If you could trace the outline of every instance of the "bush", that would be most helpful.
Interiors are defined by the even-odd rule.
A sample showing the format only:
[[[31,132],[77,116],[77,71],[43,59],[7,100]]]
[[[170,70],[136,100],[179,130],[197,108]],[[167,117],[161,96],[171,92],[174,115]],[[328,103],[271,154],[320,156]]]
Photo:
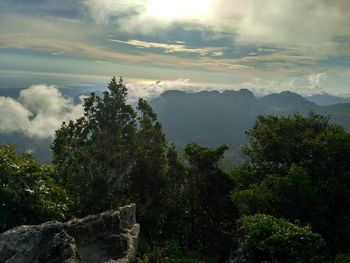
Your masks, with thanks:
[[[263,213],[290,220],[299,220],[303,224],[308,224],[325,239],[328,248],[334,256],[339,253],[348,253],[350,241],[350,154],[350,134],[341,127],[330,123],[326,117],[312,113],[307,116],[297,115],[287,117],[265,116],[258,117],[256,123],[248,132],[248,143],[243,149],[247,162],[241,167],[239,175],[235,175],[236,183],[239,187],[235,189],[234,197],[235,202],[242,214],[250,214]]]
[[[335,260],[335,263],[349,263],[350,261],[350,254],[338,254]]]
[[[264,261],[273,262],[322,262],[322,257],[319,255],[323,255],[324,242],[322,238],[319,234],[313,232],[309,226],[303,227],[294,224],[284,219],[278,219],[272,216],[261,214],[257,214],[252,216],[245,216],[239,220],[239,224],[238,231],[240,239],[240,247],[238,251],[240,251],[238,256],[242,258],[242,262],[260,262]]]

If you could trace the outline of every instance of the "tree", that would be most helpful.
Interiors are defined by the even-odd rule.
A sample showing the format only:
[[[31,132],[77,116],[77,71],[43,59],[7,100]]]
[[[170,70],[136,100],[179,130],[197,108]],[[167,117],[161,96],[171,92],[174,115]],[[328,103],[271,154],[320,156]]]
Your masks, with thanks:
[[[164,192],[164,207],[160,215],[161,215],[163,223],[162,228],[163,235],[168,239],[173,239],[177,241],[181,247],[186,247],[188,244],[188,239],[189,227],[186,223],[188,218],[188,185],[186,180],[188,177],[188,171],[186,166],[176,149],[174,144],[171,144],[168,148],[166,157],[167,161],[166,178]],[[179,222],[182,222],[182,226],[179,228]]]
[[[252,214],[261,212],[294,220],[298,219],[305,224],[311,224],[314,230],[322,235],[331,251],[334,255],[340,252],[346,253],[350,247],[350,212],[348,208],[350,204],[350,134],[341,127],[330,123],[326,117],[312,113],[305,117],[298,114],[288,117],[262,116],[258,118],[255,125],[248,132],[249,142],[243,151],[246,157],[247,162],[235,176],[238,187],[233,194],[235,203],[240,209],[241,214]]]
[[[253,184],[246,188],[234,191],[232,196],[241,214],[251,215],[259,213],[269,214],[294,220],[300,220],[304,222],[315,222],[319,220],[316,216],[314,209],[311,208],[318,202],[316,190],[310,176],[305,172],[303,168],[293,165],[286,174],[273,174],[268,176],[258,184]]]
[[[235,215],[235,210],[230,198],[230,193],[233,188],[233,183],[225,172],[219,168],[219,162],[225,151],[229,148],[225,145],[221,146],[215,149],[204,148],[194,144],[190,144],[185,147],[185,152],[189,162],[187,199],[188,201],[188,211],[191,228],[189,238],[190,246],[195,244],[200,249],[202,254],[207,255],[213,255],[218,256],[218,260],[221,261],[226,257],[229,248],[226,244],[230,242],[228,231],[231,231]]]
[[[255,124],[251,129],[247,131],[248,139],[248,144],[241,150],[246,158],[250,174],[254,174],[254,177],[259,180],[265,176],[270,174],[288,171],[291,165],[295,164],[303,168],[311,175],[313,179],[317,178],[333,176],[343,176],[349,171],[350,165],[348,161],[350,157],[350,134],[345,131],[341,126],[329,123],[329,118],[311,112],[307,117],[297,114],[290,117],[262,116],[258,117]]]
[[[84,101],[84,116],[77,120],[66,123],[56,132],[56,136],[52,146],[53,154],[53,161],[60,174],[60,182],[73,194],[78,198],[81,213],[85,214],[100,211],[129,202],[134,202],[138,204],[138,218],[145,222],[144,233],[147,232],[146,225],[150,226],[156,222],[156,210],[161,209],[162,195],[165,181],[167,144],[164,133],[155,113],[145,100],[140,99],[137,106],[137,113],[127,101],[127,90],[121,78],[118,83],[114,76],[108,86],[108,91],[105,91],[102,98],[93,93]],[[154,218],[149,218],[151,210]]]
[[[313,232],[309,226],[303,227],[294,224],[284,219],[278,219],[272,216],[261,214],[257,214],[252,216],[246,216],[239,220],[238,226],[239,246],[235,256],[237,260],[238,257],[241,262],[253,263],[258,262],[283,262],[287,263],[304,262],[325,262],[323,257],[325,244],[323,238],[318,234]]]
[[[126,104],[127,89],[123,82],[122,78],[117,82],[114,76],[108,86],[108,91],[105,91],[102,99],[93,93],[84,101],[84,116],[77,120],[64,123],[60,129],[56,131],[56,136],[52,145],[53,155],[53,162],[57,167],[60,174],[60,182],[73,194],[77,196],[81,209],[81,213],[96,212],[106,209],[116,204],[118,187],[126,176],[129,174],[135,162],[135,138],[137,129],[136,124],[136,113],[130,104]]]
[[[138,123],[138,129],[135,136],[134,153],[135,162],[125,181],[127,194],[131,200],[139,204],[137,212],[139,220],[143,223],[143,235],[155,235],[160,228],[161,219],[160,215],[164,207],[166,174],[166,156],[167,144],[161,124],[157,121],[157,117],[147,102],[140,98],[137,107],[139,114],[137,119]]]
[[[66,218],[66,214],[71,209],[72,201],[65,191],[54,182],[55,172],[50,166],[44,165],[40,165],[30,154],[25,154],[20,156],[16,154],[16,147],[8,145],[0,145],[0,203],[1,207],[0,212],[0,232],[21,224],[36,224],[55,219],[62,220]]]

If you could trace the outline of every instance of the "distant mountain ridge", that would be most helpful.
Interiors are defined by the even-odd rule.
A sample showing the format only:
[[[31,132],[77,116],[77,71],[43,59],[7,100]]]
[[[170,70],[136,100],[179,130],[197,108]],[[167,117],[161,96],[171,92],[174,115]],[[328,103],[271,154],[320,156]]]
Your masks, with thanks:
[[[245,133],[254,123],[257,116],[270,114],[287,116],[295,113],[306,114],[312,111],[329,116],[331,121],[341,125],[350,131],[350,103],[322,106],[310,101],[298,94],[288,91],[268,95],[261,98],[256,98],[252,92],[245,89],[237,91],[225,91],[221,93],[217,91],[204,91],[193,93],[188,93],[181,91],[167,91],[155,98],[150,102],[159,119],[163,126],[169,140],[175,142],[180,146],[190,142],[194,142],[211,147],[223,144],[227,144],[235,151],[245,144],[247,139]]]
[[[300,95],[299,94],[288,91],[283,91],[283,92],[275,94],[271,94],[263,97],[259,100],[265,107],[269,108],[274,111],[279,112],[280,110],[282,114],[286,109],[289,113],[291,111],[304,112],[309,112],[308,111],[316,109],[318,107],[315,103],[310,101],[306,99]]]
[[[229,90],[221,92],[217,91],[205,91],[189,93],[177,90],[172,90],[166,91],[159,96],[150,100],[150,103],[162,124],[169,141],[175,142],[176,145],[181,148],[188,143],[195,142],[201,145],[209,147],[215,147],[222,144],[226,144],[230,146],[233,152],[237,153],[241,146],[245,144],[247,140],[245,133],[254,123],[257,116],[262,115],[281,115],[286,116],[298,112],[302,114],[306,114],[311,111],[330,116],[331,121],[341,125],[350,131],[350,103],[346,103],[330,105],[318,105],[319,102],[313,96],[314,101],[309,97],[305,98],[298,94],[289,91],[273,94],[258,98],[250,91],[246,89],[242,89],[237,91]],[[47,163],[50,155],[48,140],[42,142],[30,138],[20,134],[0,134],[0,143],[10,143],[19,144],[21,150],[30,150]],[[92,91],[81,88],[82,89],[62,89],[64,95],[76,99],[82,95],[87,95]],[[0,88],[0,96],[9,96],[11,92],[3,92]],[[326,95],[319,95],[325,100],[321,103],[326,103],[330,96]],[[19,94],[19,90],[13,90],[12,95]]]
[[[341,97],[333,96],[325,93],[323,94],[317,94],[312,96],[304,97],[308,100],[315,103],[316,104],[321,106],[325,106],[337,104],[342,103],[350,103],[350,97],[345,98]]]

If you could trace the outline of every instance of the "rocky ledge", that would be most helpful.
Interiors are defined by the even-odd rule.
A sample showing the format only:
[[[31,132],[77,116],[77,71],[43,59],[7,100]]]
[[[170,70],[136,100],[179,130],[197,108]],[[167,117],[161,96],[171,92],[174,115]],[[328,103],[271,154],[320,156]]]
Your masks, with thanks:
[[[131,205],[122,207],[99,214],[85,217],[81,219],[74,219],[65,223],[54,221],[49,222],[39,225],[17,227],[0,234],[0,262],[9,263],[98,263],[106,262],[111,263],[122,263],[135,262],[136,253],[138,238],[140,227],[136,222],[135,213],[137,207],[133,204]]]

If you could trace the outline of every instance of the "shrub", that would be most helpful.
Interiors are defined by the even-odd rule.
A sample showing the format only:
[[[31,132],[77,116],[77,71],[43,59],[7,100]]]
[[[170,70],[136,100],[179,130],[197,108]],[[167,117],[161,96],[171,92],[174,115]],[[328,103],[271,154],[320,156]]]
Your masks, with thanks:
[[[240,257],[242,258],[242,262],[260,262],[264,261],[273,262],[322,262],[322,258],[321,255],[323,254],[324,242],[322,238],[319,234],[313,232],[309,226],[302,227],[283,219],[278,219],[272,216],[261,214],[257,214],[252,216],[244,216],[239,222],[238,232],[240,237]]]

